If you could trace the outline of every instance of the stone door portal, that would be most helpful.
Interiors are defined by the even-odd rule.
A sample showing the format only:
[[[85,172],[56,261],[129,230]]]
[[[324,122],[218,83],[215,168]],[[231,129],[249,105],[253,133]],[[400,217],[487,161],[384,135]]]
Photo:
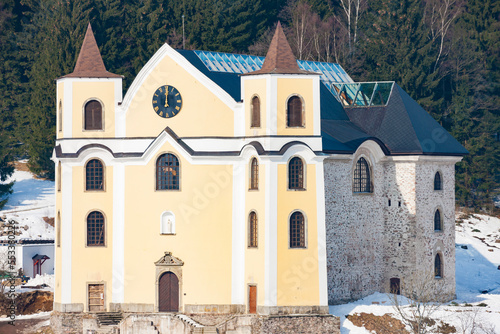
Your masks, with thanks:
[[[159,282],[159,300],[158,302],[159,312],[179,312],[179,281],[177,277],[174,273],[170,272],[166,272],[161,275]]]

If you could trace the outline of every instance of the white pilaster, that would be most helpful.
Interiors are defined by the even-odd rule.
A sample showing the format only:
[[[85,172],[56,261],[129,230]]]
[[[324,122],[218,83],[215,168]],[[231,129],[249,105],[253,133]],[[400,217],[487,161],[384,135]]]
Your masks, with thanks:
[[[62,184],[61,195],[62,199],[61,222],[61,266],[62,270],[61,277],[61,304],[68,304],[72,302],[71,296],[72,288],[72,226],[73,222],[72,217],[72,167],[63,163],[61,167],[62,175]]]
[[[113,167],[113,219],[112,223],[113,227],[113,246],[112,253],[113,257],[112,264],[113,268],[112,269],[113,280],[112,285],[112,303],[124,303],[124,289],[126,284],[125,277],[124,245],[125,213],[125,168],[123,163],[116,163]]]
[[[265,201],[265,281],[265,300],[264,302],[265,306],[277,306],[277,178],[277,164],[272,161],[267,161],[265,164],[266,186]]]
[[[245,283],[244,279],[245,275],[245,223],[246,219],[245,208],[245,163],[243,161],[233,164],[233,201],[232,205],[233,209],[232,214],[232,276],[231,299],[231,304],[245,304]]]
[[[317,241],[318,245],[318,264],[319,286],[319,306],[327,306],[328,304],[327,270],[326,238],[325,206],[324,174],[324,166],[322,161],[315,164],[316,172],[316,184],[317,192],[316,196],[317,210],[317,229],[318,237]]]

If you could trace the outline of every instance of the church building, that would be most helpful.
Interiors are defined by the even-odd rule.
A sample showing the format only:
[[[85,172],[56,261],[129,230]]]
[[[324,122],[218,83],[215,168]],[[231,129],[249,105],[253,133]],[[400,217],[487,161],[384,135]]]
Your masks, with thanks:
[[[53,158],[56,168],[56,226],[54,310],[61,314],[114,312],[124,314],[235,314],[264,316],[300,314],[328,315],[328,305],[358,299],[375,292],[397,292],[404,281],[422,272],[432,272],[434,280],[444,282],[448,296],[455,295],[454,222],[454,166],[467,151],[394,82],[355,83],[339,64],[296,60],[279,23],[266,57],[174,49],[165,43],[143,67],[123,97],[122,76],[106,71],[90,23],[73,73],[57,79],[57,135]]]

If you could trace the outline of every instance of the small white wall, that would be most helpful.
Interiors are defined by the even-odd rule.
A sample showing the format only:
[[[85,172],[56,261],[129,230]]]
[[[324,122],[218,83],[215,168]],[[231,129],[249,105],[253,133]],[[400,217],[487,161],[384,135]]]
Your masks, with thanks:
[[[33,277],[33,262],[32,258],[37,254],[42,255],[46,255],[50,258],[43,263],[42,268],[42,274],[54,274],[54,244],[37,244],[33,245],[19,245],[18,247],[23,249],[18,252],[19,256],[18,261],[22,261],[23,270],[25,275],[29,277]]]

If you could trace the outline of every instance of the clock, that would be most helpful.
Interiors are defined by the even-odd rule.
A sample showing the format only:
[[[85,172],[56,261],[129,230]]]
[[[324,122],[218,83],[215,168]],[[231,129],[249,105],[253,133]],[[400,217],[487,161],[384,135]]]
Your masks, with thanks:
[[[180,93],[174,86],[165,85],[158,88],[155,92],[152,99],[152,103],[154,111],[161,117],[166,118],[174,117],[179,113],[182,107],[182,98]]]

